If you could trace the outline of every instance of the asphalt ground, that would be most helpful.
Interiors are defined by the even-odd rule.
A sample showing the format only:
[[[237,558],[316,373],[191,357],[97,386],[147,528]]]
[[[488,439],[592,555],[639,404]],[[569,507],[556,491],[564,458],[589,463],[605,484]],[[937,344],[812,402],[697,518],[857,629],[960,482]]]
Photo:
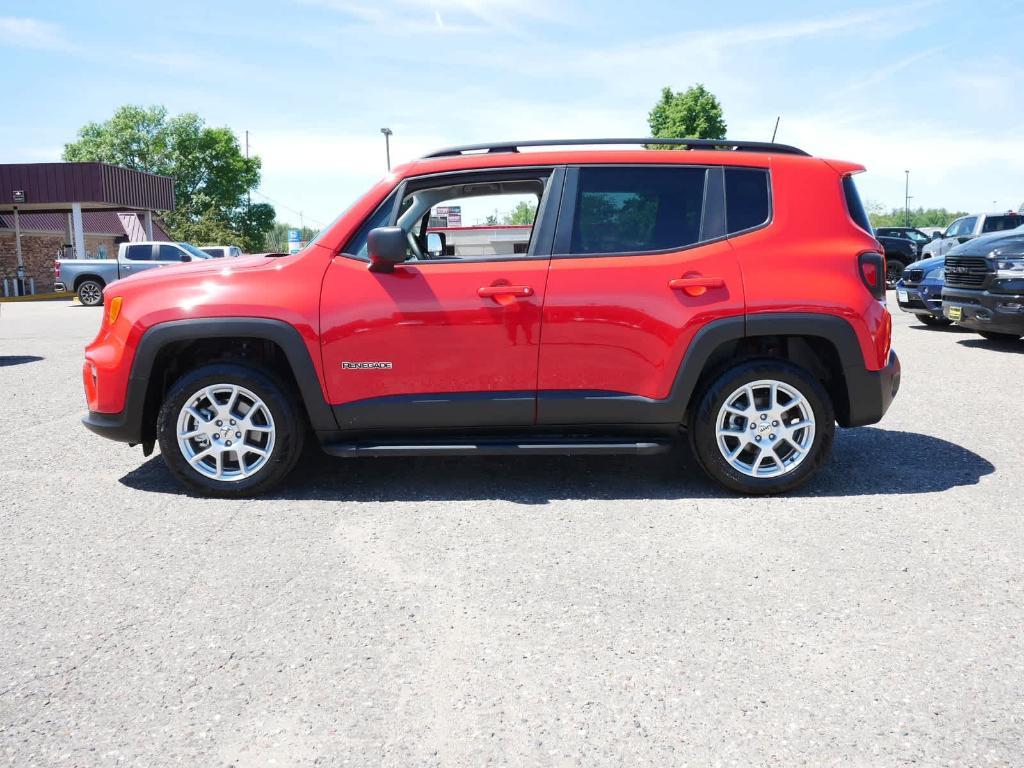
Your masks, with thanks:
[[[99,324],[99,310],[62,303],[3,305],[0,320],[0,765],[317,766],[1024,765],[1024,412],[1024,343],[1000,346],[958,329],[936,330],[896,311],[895,345],[903,362],[903,389],[880,426],[839,432],[828,469],[795,496],[740,499],[707,482],[685,450],[659,457],[336,459],[311,455],[281,491],[261,500],[223,501],[182,496],[158,457],[95,437],[82,427],[81,351]]]

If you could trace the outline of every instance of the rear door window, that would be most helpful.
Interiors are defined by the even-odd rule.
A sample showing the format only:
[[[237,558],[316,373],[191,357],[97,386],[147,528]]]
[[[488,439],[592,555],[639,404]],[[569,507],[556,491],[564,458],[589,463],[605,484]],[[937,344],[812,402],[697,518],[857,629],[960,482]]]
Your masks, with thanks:
[[[580,169],[569,250],[573,254],[619,254],[663,251],[693,245],[699,241],[706,174],[705,168],[665,167],[585,167]]]
[[[726,209],[727,232],[731,234],[758,227],[767,222],[770,216],[769,178],[767,171],[759,169],[726,168],[725,173]]]
[[[153,247],[149,244],[133,244],[126,247],[126,259],[134,261],[149,261],[153,260]]]
[[[1024,216],[1018,215],[1009,214],[1000,216],[990,216],[986,218],[982,229],[983,233],[1004,231],[1014,229],[1024,223]]]

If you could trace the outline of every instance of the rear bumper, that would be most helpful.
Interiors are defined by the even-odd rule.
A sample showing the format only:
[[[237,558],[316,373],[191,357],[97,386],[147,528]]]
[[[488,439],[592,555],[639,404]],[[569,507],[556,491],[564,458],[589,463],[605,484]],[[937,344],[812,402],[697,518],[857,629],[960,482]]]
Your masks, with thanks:
[[[1024,295],[995,293],[983,290],[951,289],[943,290],[942,299],[943,312],[948,318],[948,312],[951,307],[960,307],[962,315],[957,324],[972,330],[1024,335]]]
[[[877,371],[872,371],[861,368],[847,368],[845,372],[848,397],[847,413],[837,413],[837,419],[842,427],[862,426],[876,423],[882,419],[899,390],[901,379],[901,364],[895,351],[890,351],[887,365]]]
[[[54,283],[54,292],[63,292],[67,291],[66,285],[62,282],[59,281]]]

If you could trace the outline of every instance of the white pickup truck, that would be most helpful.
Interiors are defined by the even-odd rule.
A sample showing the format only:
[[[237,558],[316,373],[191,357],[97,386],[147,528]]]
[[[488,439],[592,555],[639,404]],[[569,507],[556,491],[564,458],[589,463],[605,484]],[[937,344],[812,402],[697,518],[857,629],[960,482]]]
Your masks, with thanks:
[[[120,243],[117,259],[59,259],[54,262],[55,284],[54,288],[56,292],[69,291],[75,292],[83,305],[96,306],[103,304],[103,287],[117,280],[148,269],[198,260],[211,259],[210,255],[187,243],[158,241]]]

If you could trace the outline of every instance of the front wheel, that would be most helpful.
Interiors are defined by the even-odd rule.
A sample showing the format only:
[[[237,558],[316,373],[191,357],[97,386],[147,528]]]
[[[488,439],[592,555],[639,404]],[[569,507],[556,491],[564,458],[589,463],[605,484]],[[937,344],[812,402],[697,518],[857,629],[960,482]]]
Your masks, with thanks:
[[[818,472],[830,453],[834,434],[834,412],[829,396],[819,381],[803,369],[783,360],[763,359],[744,362],[727,370],[709,383],[700,396],[689,422],[689,435],[694,454],[707,474],[726,488],[744,494],[760,495],[786,492],[804,483]]]
[[[306,435],[305,424],[294,398],[282,384],[260,369],[237,363],[213,363],[198,368],[180,378],[168,391],[158,416],[157,433],[162,457],[170,470],[186,489],[205,495],[223,497],[248,497],[265,492],[281,481],[293,468],[301,453]]]
[[[77,290],[77,295],[81,304],[85,306],[100,306],[103,302],[103,285],[100,281],[93,279],[86,279],[81,282]]]
[[[1021,338],[1020,334],[1016,334],[988,331],[978,331],[979,335],[986,339],[991,341],[1006,342],[1015,341]]]

